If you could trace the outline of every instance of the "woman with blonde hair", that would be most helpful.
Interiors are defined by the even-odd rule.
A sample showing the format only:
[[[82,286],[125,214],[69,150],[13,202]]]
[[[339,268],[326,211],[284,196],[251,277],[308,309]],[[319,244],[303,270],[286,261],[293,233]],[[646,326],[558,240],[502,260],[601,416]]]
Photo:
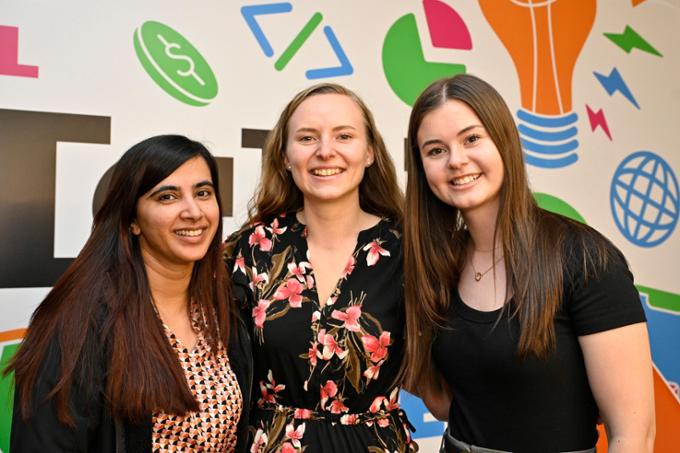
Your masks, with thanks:
[[[422,395],[436,417],[449,421],[442,452],[594,452],[597,439],[596,423],[601,416],[607,430],[610,452],[652,452],[654,435],[654,408],[652,370],[645,318],[630,272],[621,251],[594,229],[538,207],[529,189],[518,133],[508,107],[493,86],[472,75],[460,75],[432,83],[418,98],[411,113],[408,132],[408,171],[404,244],[408,336],[405,381]]]
[[[228,240],[229,263],[236,294],[252,318],[254,345],[255,377],[251,428],[255,434],[251,452],[315,452],[406,451],[416,448],[409,435],[405,416],[399,408],[396,377],[402,363],[404,318],[401,247],[402,196],[397,184],[394,167],[368,108],[356,94],[338,84],[320,84],[299,92],[285,107],[265,146],[260,186],[252,202],[247,226]]]

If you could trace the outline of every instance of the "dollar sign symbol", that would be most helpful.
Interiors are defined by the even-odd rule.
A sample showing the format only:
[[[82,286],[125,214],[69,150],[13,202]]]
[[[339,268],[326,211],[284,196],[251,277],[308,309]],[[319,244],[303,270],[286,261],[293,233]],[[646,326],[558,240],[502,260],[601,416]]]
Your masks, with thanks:
[[[171,50],[176,49],[181,50],[181,46],[175,42],[168,42],[161,34],[157,34],[157,37],[161,43],[165,46],[164,52],[170,59],[187,61],[188,69],[184,71],[177,69],[177,74],[183,77],[191,76],[202,86],[206,85],[203,80],[195,71],[195,64],[192,58],[180,53],[172,53]]]

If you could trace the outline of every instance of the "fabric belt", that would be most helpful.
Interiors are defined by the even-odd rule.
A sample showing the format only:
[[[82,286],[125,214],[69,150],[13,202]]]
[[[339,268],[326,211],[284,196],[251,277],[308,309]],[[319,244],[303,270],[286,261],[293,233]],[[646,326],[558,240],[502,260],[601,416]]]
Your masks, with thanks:
[[[440,450],[440,453],[513,453],[508,451],[493,449],[472,445],[459,440],[450,435],[448,428],[444,433]],[[596,453],[596,447],[583,450],[564,452],[559,453]]]
[[[269,404],[265,404],[255,409],[265,412],[271,412],[293,418],[299,420],[310,420],[323,421],[345,425],[369,424],[374,423],[381,425],[388,422],[390,418],[403,421],[412,431],[416,431],[408,419],[404,411],[398,407],[387,410],[382,409],[375,412],[349,413],[340,413],[338,414],[325,411],[317,411],[304,408],[297,408],[288,406]]]

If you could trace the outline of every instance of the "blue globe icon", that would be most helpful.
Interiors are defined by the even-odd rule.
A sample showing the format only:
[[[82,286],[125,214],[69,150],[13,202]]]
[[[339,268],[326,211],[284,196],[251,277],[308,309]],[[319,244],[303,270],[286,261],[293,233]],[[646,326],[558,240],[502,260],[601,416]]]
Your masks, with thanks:
[[[661,244],[671,235],[678,222],[680,205],[678,181],[673,171],[666,161],[659,156],[649,151],[638,151],[625,158],[618,166],[612,180],[610,192],[610,203],[615,223],[623,235],[631,242],[641,247],[651,247]]]

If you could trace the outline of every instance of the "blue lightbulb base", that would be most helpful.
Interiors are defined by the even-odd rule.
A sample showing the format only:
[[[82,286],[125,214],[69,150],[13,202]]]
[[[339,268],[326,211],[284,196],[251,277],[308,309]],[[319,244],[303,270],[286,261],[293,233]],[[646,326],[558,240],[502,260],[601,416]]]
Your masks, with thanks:
[[[571,165],[579,159],[575,151],[580,144],[576,138],[578,130],[575,124],[579,117],[574,111],[563,115],[543,115],[521,109],[517,111],[518,127],[526,164],[544,168],[561,168]]]

